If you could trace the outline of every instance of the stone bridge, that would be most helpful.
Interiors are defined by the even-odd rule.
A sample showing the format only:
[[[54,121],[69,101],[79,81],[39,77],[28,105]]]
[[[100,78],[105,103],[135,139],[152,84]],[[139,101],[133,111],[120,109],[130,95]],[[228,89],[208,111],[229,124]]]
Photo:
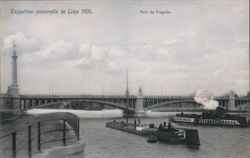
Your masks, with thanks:
[[[82,102],[96,103],[99,104],[106,105],[134,113],[143,113],[147,110],[159,109],[163,109],[171,111],[190,110],[200,110],[203,106],[200,104],[195,102],[193,97],[189,96],[143,96],[142,92],[140,89],[137,95],[124,96],[120,95],[74,95],[22,95],[16,96],[4,95],[0,96],[3,103],[0,104],[6,105],[9,109],[14,109],[18,111],[24,111],[29,109],[55,105],[56,103],[71,104],[76,104]],[[232,111],[250,111],[250,98],[240,98],[233,95],[228,96],[230,97],[214,97],[218,101],[220,106]]]

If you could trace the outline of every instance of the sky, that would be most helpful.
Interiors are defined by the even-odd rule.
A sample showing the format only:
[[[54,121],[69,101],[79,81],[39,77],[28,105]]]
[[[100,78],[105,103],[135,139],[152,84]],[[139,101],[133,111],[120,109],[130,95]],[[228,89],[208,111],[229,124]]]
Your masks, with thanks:
[[[15,43],[18,57],[18,83],[21,94],[89,94],[120,95],[125,94],[126,84],[126,71],[128,71],[129,79],[129,88],[130,94],[137,94],[138,88],[142,87],[144,95],[190,95],[200,89],[207,89],[215,95],[222,95],[232,90],[241,95],[246,95],[249,89],[249,1],[243,0],[215,1],[211,0],[195,1],[183,1],[179,0],[174,2],[170,1],[144,1],[139,2],[125,1],[121,2],[111,1],[67,1],[61,2],[57,1],[51,2],[42,1],[36,2],[29,1],[15,2],[1,2],[1,17],[0,21],[1,37],[1,93],[6,93],[8,86],[11,82],[11,58],[13,42]],[[58,10],[59,14],[11,14],[11,9],[18,10],[43,10],[54,9]],[[92,14],[60,14],[61,9],[68,10],[91,9]],[[161,14],[157,11],[165,11],[165,14]],[[154,14],[146,13],[154,10]]]

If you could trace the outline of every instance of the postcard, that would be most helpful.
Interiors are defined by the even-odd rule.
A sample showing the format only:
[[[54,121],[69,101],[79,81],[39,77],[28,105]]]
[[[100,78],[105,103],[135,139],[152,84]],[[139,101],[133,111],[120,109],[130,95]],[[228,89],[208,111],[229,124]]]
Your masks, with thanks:
[[[0,0],[0,92],[0,158],[52,157],[119,158],[167,158],[250,158],[250,128],[249,36],[249,0],[204,0],[200,1],[192,0],[183,0],[169,1],[152,0],[134,1],[130,0],[118,1],[112,0],[38,1],[10,1]]]

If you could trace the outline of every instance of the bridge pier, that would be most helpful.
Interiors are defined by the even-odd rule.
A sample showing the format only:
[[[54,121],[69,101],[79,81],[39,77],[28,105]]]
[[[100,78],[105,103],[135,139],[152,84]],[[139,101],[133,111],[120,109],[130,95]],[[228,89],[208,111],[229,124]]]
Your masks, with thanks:
[[[37,99],[35,99],[35,106],[39,105],[39,100]]]
[[[235,94],[232,90],[229,95],[228,109],[228,110],[233,111],[237,110],[236,107],[235,97],[236,99]]]
[[[135,114],[138,115],[144,115],[145,114],[145,110],[143,104],[144,99],[143,98],[143,93],[141,88],[139,88],[137,98],[136,96],[135,110]]]

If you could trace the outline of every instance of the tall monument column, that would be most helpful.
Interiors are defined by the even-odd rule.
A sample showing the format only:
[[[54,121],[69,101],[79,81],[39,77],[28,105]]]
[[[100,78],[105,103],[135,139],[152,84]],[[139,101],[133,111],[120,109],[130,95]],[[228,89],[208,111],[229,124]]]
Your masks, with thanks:
[[[20,113],[20,100],[18,84],[17,73],[17,56],[16,52],[15,48],[16,50],[16,46],[14,43],[13,47],[12,62],[12,80],[11,84],[8,88],[7,96],[8,94],[10,97],[10,102],[8,106],[7,104],[8,109],[13,113],[18,114]]]
[[[19,95],[19,91],[17,79],[17,57],[15,47],[16,49],[16,45],[14,43],[13,48],[12,63],[12,82],[10,86],[8,88],[8,94],[13,96],[18,95]]]
[[[136,114],[140,114],[138,115],[142,114],[145,114],[145,110],[143,104],[143,94],[141,86],[138,91],[138,94],[136,100],[135,110]]]

